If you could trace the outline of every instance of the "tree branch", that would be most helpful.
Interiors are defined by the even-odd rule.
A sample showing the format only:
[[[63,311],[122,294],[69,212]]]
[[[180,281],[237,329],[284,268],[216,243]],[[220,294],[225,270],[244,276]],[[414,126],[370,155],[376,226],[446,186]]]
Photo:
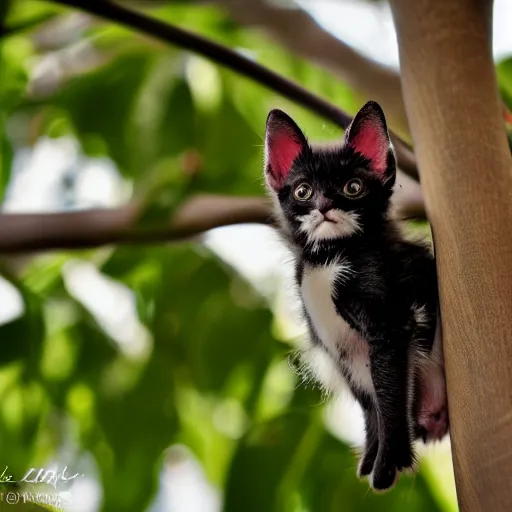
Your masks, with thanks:
[[[60,249],[72,249],[98,247],[103,245],[122,244],[160,243],[164,241],[182,240],[193,237],[213,228],[244,223],[254,223],[271,224],[271,204],[266,197],[239,197],[229,196],[199,195],[191,198],[179,207],[172,218],[168,223],[158,227],[137,227],[137,222],[140,212],[140,205],[135,203],[116,209],[101,209],[56,213],[37,214],[27,213],[0,213],[0,253],[10,253]]]
[[[273,224],[272,207],[271,201],[265,197],[246,197],[224,196],[201,194],[187,200],[177,209],[172,218],[158,226],[149,227],[137,225],[141,210],[141,203],[134,202],[117,209],[105,209],[52,213],[0,213],[0,253],[15,253],[61,249],[90,248],[113,244],[142,244],[168,242],[192,238],[214,228],[245,223]],[[396,191],[393,197],[393,215],[397,218],[426,218],[420,184],[402,173],[397,182]]]
[[[373,99],[382,105],[391,124],[397,128],[403,136],[409,133],[407,117],[403,100],[399,74],[393,70],[365,57],[354,49],[325,30],[306,12],[299,8],[284,8],[264,0],[252,0],[248,2],[237,0],[215,0],[215,3],[225,7],[236,21],[246,26],[260,26],[294,52],[319,64],[337,74],[354,89],[369,99]]]
[[[351,120],[350,116],[332,104],[308,91],[304,88],[234,51],[222,45],[188,31],[118,5],[108,0],[101,1],[79,0],[53,0],[58,4],[75,7],[117,23],[123,24],[148,35],[199,54],[260,83],[272,90],[320,115],[343,128],[347,128]],[[397,154],[399,167],[408,175],[417,178],[417,169],[413,153],[407,145],[396,135],[390,134]]]

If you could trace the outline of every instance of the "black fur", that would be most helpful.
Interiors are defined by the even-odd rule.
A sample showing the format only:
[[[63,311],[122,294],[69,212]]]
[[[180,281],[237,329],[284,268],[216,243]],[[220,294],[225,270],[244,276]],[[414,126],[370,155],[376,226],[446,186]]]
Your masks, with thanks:
[[[336,311],[349,325],[363,336],[369,345],[370,370],[375,392],[373,396],[353,382],[344,351],[336,354],[335,362],[364,411],[366,426],[366,447],[359,466],[360,476],[371,475],[374,489],[385,490],[393,485],[398,471],[412,467],[414,460],[412,442],[425,434],[415,420],[419,410],[418,393],[409,388],[418,384],[414,362],[420,353],[427,357],[432,347],[436,326],[438,293],[434,259],[427,245],[406,241],[397,227],[388,215],[396,171],[394,154],[390,146],[385,170],[377,174],[372,167],[372,162],[348,144],[327,148],[314,148],[300,132],[296,138],[303,141],[301,150],[295,159],[281,187],[273,190],[280,204],[281,231],[296,256],[296,279],[300,289],[305,267],[321,267],[342,259],[350,264],[350,275],[336,282],[332,297]],[[306,215],[319,206],[320,202],[327,201],[332,208],[357,214],[359,229],[346,236],[321,240],[313,244],[302,230],[298,216]],[[360,198],[349,198],[343,192],[344,185],[352,178],[360,178],[366,191]],[[297,201],[293,195],[294,188],[301,182],[310,183],[315,195],[308,201]],[[378,105],[370,104],[371,115],[377,116],[387,136],[384,117]],[[307,322],[313,343],[323,345],[306,311]],[[418,323],[414,314],[414,307],[423,307],[423,320]],[[279,116],[279,123],[287,122],[286,114],[274,110],[270,115]],[[266,173],[272,173],[271,165],[267,164]],[[352,126],[352,136],[360,128]],[[292,129],[299,130],[292,120]]]

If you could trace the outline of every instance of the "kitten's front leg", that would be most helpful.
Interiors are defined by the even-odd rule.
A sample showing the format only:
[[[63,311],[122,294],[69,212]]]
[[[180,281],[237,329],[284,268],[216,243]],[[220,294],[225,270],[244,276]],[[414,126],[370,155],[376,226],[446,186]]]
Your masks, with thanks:
[[[397,478],[397,471],[409,468],[413,465],[414,459],[411,442],[410,414],[408,400],[409,377],[408,344],[391,338],[374,339],[370,344],[370,364],[377,405],[379,440],[378,452],[371,477],[371,485],[376,490],[387,490],[393,486]]]
[[[359,462],[357,473],[359,477],[364,477],[370,475],[373,470],[374,464],[377,457],[379,445],[378,416],[373,396],[356,386],[351,386],[351,390],[355,398],[360,405],[363,411],[365,426],[365,442],[364,451]]]

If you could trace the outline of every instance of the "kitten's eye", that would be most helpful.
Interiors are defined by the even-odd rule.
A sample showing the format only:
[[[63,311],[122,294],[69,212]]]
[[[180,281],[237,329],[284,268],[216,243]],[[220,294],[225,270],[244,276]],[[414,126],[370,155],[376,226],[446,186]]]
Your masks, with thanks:
[[[344,187],[343,192],[346,196],[353,198],[359,196],[363,191],[363,184],[361,180],[357,179],[352,179],[347,182]]]
[[[305,201],[311,198],[311,197],[313,193],[312,187],[306,183],[300,183],[295,189],[293,194],[295,199],[301,201]]]

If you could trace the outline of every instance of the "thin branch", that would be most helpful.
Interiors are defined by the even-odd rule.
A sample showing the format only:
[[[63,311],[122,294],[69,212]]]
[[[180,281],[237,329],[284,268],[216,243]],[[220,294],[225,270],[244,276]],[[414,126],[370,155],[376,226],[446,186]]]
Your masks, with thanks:
[[[329,102],[315,95],[304,88],[223,45],[183,29],[150,17],[142,13],[136,12],[106,0],[102,1],[78,0],[53,0],[59,4],[77,8],[117,23],[125,25],[148,35],[199,54],[260,83],[272,90],[320,115],[343,128],[347,128],[351,120],[350,116]],[[397,154],[399,166],[405,173],[417,178],[418,174],[413,151],[396,135],[390,134]]]
[[[214,3],[226,8],[235,21],[245,26],[260,27],[295,53],[315,62],[338,75],[357,92],[380,103],[383,107],[390,122],[401,134],[408,136],[409,132],[402,92],[399,73],[366,57],[347,44],[323,29],[307,12],[300,8],[281,7],[275,2],[268,2],[264,0],[252,0],[248,2],[237,0],[214,0]]]

